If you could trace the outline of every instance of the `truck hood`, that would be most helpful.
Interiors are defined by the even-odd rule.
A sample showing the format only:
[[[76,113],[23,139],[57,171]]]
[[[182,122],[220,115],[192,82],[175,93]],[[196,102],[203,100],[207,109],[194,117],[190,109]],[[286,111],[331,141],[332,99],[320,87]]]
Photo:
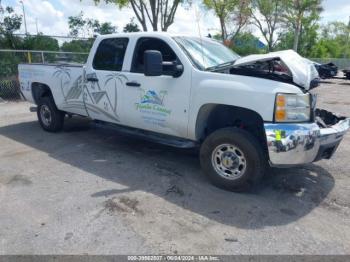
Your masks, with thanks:
[[[286,66],[289,72],[288,72],[293,79],[293,83],[307,90],[315,87],[316,81],[318,84],[319,77],[318,73],[313,63],[309,62],[304,58],[299,55],[299,54],[292,50],[285,50],[283,51],[271,52],[267,54],[255,55],[251,55],[237,59],[233,66],[242,66],[249,65],[253,64],[257,62],[262,62],[266,61],[279,60]]]

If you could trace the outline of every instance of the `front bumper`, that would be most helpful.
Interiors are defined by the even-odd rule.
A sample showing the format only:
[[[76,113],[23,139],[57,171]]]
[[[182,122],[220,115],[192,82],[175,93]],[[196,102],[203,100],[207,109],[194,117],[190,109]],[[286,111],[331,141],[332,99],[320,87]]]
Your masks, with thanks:
[[[297,124],[284,124],[266,123],[264,124],[266,136],[269,158],[271,166],[290,166],[314,162],[323,159],[329,159],[336,150],[346,132],[350,127],[350,118],[340,120],[333,125],[329,125],[325,128],[321,128],[318,124],[314,123]]]

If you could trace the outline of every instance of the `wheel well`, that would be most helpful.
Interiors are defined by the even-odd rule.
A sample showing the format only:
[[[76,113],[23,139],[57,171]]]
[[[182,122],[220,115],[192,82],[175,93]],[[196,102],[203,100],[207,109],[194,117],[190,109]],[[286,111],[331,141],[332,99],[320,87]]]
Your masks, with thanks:
[[[209,104],[203,106],[199,111],[196,126],[196,136],[201,142],[209,135],[216,130],[227,127],[235,127],[243,129],[249,132],[255,136],[259,141],[267,152],[267,146],[264,128],[264,122],[261,116],[256,112],[252,110],[245,108],[226,105]]]
[[[34,82],[33,81],[31,91],[32,89],[32,95],[34,100],[37,105],[39,101],[41,97],[51,96],[52,98],[52,93],[48,85],[42,83]]]

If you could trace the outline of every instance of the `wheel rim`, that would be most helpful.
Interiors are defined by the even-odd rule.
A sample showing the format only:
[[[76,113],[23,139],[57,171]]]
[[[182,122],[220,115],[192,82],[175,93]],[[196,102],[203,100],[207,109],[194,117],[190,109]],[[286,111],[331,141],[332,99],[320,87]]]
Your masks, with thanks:
[[[247,164],[246,159],[242,151],[237,147],[231,144],[223,144],[216,147],[212,153],[212,164],[216,172],[221,176],[227,179],[234,180],[240,178],[244,173],[246,169]]]
[[[51,113],[51,112],[48,106],[46,105],[42,105],[40,108],[40,114],[42,122],[45,126],[49,126],[50,125],[52,120]]]

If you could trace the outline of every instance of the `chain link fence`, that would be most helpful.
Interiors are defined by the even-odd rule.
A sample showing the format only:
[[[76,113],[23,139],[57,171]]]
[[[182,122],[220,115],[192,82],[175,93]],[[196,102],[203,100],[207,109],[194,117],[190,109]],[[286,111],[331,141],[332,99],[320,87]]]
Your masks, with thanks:
[[[22,97],[21,93],[17,79],[1,79],[0,82],[0,102],[3,102],[4,100],[11,101],[17,101],[22,100],[23,97]]]
[[[84,63],[87,59],[88,53],[67,52],[63,52],[31,50],[12,50],[0,49],[0,102],[4,101],[19,101],[23,99],[21,92],[20,87],[18,80],[18,64],[23,63],[38,63],[42,64],[59,63]]]

